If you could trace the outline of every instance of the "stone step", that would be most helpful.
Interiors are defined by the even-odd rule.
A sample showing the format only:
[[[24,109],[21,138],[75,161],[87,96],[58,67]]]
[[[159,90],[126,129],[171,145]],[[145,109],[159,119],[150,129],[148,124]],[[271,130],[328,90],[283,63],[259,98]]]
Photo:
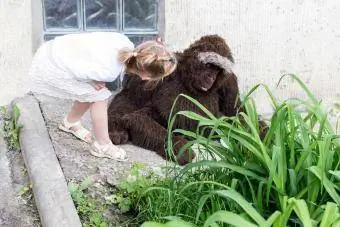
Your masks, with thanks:
[[[18,122],[23,125],[23,127],[20,132],[20,143],[23,156],[33,187],[34,196],[39,213],[42,226],[50,227],[59,226],[70,226],[74,227],[81,226],[80,220],[78,216],[74,205],[70,195],[68,189],[65,179],[57,158],[47,130],[45,124],[38,102],[32,95],[27,95],[27,96],[17,99],[14,102],[19,108],[21,115]]]

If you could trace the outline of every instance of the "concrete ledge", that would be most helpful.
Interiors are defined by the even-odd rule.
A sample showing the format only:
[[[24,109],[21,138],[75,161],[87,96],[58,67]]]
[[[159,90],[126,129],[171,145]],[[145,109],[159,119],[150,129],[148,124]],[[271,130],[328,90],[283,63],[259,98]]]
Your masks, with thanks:
[[[21,114],[19,121],[23,126],[23,127],[20,133],[20,143],[23,156],[31,181],[33,184],[33,191],[42,226],[51,227],[69,226],[76,227],[81,227],[81,223],[70,195],[68,191],[67,184],[55,153],[38,103],[34,96],[30,95],[26,95],[25,97],[17,99],[13,102],[19,107]]]

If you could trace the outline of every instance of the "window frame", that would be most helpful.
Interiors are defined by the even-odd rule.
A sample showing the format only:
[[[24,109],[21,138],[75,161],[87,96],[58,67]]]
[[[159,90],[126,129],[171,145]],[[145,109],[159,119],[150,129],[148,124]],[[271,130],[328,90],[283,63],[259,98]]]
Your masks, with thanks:
[[[113,28],[86,28],[86,17],[85,0],[77,0],[77,10],[78,28],[47,28],[46,23],[44,0],[41,0],[43,19],[42,17],[43,25],[43,40],[46,40],[46,36],[55,36],[67,34],[87,32],[105,31],[110,32],[119,32],[129,36],[135,36],[139,37],[148,36],[159,36],[164,37],[164,33],[165,21],[164,19],[165,15],[165,0],[156,0],[157,6],[156,13],[157,11],[155,29],[124,29],[124,0],[117,0],[117,7],[118,11],[117,16],[117,29]]]

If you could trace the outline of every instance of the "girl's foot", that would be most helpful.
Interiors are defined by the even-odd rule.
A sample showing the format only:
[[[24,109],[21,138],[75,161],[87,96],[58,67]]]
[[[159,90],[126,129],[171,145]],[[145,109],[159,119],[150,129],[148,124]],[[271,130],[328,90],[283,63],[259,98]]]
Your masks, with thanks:
[[[91,132],[86,129],[82,126],[80,121],[75,122],[71,123],[67,121],[67,118],[64,118],[62,122],[59,126],[59,129],[65,132],[71,133],[72,134],[79,139],[85,142],[90,143],[92,142],[92,137]]]
[[[101,145],[96,141],[94,141],[91,146],[90,153],[94,156],[102,158],[109,158],[118,161],[125,161],[127,160],[127,156],[125,151],[122,149],[114,145],[113,145],[111,141],[107,144]]]

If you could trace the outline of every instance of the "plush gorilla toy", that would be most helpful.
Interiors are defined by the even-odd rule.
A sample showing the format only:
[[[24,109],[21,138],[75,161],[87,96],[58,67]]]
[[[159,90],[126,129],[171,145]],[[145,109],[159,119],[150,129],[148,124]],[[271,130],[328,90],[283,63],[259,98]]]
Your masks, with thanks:
[[[182,52],[177,53],[178,67],[172,74],[161,81],[154,87],[150,88],[148,82],[140,80],[137,76],[126,76],[122,90],[113,100],[108,108],[110,138],[114,144],[122,144],[126,143],[130,140],[134,144],[147,149],[153,150],[163,157],[167,157],[166,150],[167,126],[169,117],[174,101],[179,94],[185,94],[194,98],[207,108],[208,110],[216,116],[235,116],[240,103],[237,79],[232,70],[232,66],[234,61],[230,50],[224,39],[216,35],[210,35],[202,37]],[[178,163],[182,165],[191,161],[195,155],[189,148],[180,154],[178,153],[181,147],[189,141],[184,138],[176,134],[173,139],[175,158]],[[193,111],[199,114],[203,114],[196,106],[184,97],[180,97],[177,102],[174,112],[185,110]],[[173,128],[179,128],[187,130],[196,130],[197,122],[184,117],[178,117]]]

